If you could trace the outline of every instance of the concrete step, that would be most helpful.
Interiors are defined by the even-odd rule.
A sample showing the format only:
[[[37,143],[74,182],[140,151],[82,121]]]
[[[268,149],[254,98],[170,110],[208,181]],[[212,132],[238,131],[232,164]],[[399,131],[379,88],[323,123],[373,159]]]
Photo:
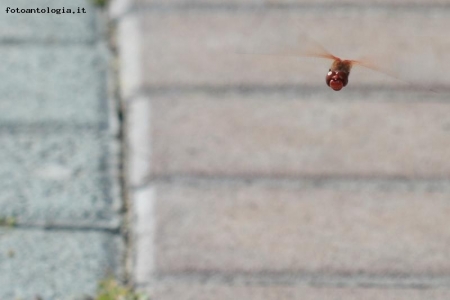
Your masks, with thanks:
[[[288,94],[274,93],[225,93],[212,95],[208,93],[180,93],[151,96],[151,113],[153,150],[151,156],[152,176],[164,176],[174,174],[244,176],[319,177],[328,176],[367,177],[438,178],[450,176],[450,167],[447,162],[450,132],[448,117],[450,113],[450,105],[445,102],[422,102],[419,94],[373,93],[350,93],[345,91],[338,95],[332,90],[304,95],[297,93]]]
[[[158,287],[154,293],[154,297],[158,299],[171,300],[175,300],[196,299],[200,300],[215,299],[221,300],[236,299],[264,300],[293,299],[316,300],[325,299],[340,299],[357,300],[361,299],[374,300],[414,300],[437,299],[445,299],[449,297],[449,291],[444,289],[439,290],[402,289],[356,288],[326,288],[322,287],[318,288],[303,286],[298,287],[294,286],[279,285],[271,286],[221,285],[216,284],[194,285],[190,283],[186,284],[165,284]]]
[[[153,216],[155,225],[155,274],[185,274],[200,275],[204,274],[253,275],[268,273],[290,274],[299,276],[348,275],[409,276],[443,276],[450,267],[447,246],[450,239],[447,215],[450,209],[447,197],[448,187],[440,190],[414,189],[409,190],[398,184],[388,189],[362,183],[355,185],[341,183],[340,187],[324,184],[318,186],[313,184],[296,185],[277,182],[270,183],[257,181],[250,183],[219,181],[199,181],[195,182],[161,183],[154,185],[153,192]],[[144,249],[138,256],[146,254]]]

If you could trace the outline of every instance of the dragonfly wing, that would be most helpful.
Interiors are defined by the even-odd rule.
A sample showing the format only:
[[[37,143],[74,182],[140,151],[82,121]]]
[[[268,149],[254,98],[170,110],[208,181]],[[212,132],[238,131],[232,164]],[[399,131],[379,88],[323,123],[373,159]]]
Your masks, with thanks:
[[[401,82],[406,86],[414,90],[418,90],[435,93],[439,93],[435,90],[427,87],[422,86],[417,83],[412,82],[405,80],[395,73],[387,68],[380,67],[380,66],[372,62],[368,59],[365,59],[361,60],[351,60],[352,64],[361,66],[368,69],[384,74]]]
[[[339,58],[330,53],[325,47],[306,33],[306,31],[299,29],[300,34],[294,44],[295,45],[272,45],[268,46],[266,42],[262,48],[271,48],[273,49],[268,51],[264,51],[236,52],[239,54],[266,55],[272,56],[305,57],[311,57],[322,58],[331,60],[335,60],[339,59]]]
[[[393,72],[380,67],[374,63],[367,59],[363,59],[365,60],[351,60],[352,64],[354,65],[358,65],[371,70],[384,74],[400,81],[404,83],[409,83],[398,76],[398,75]]]
[[[320,43],[309,35],[304,30],[300,29],[300,35],[298,39],[299,44],[304,45],[303,49],[299,50],[297,55],[302,56],[323,58],[333,60],[339,60],[339,58],[332,54]]]

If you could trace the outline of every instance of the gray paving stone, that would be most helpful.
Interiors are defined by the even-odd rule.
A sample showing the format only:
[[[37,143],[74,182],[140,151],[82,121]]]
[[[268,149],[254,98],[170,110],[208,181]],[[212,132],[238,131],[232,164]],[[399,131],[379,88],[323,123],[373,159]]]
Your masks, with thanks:
[[[293,93],[250,93],[246,94],[230,93],[181,93],[157,95],[152,95],[152,134],[153,148],[151,158],[152,174],[158,176],[185,174],[213,176],[221,175],[232,176],[272,176],[281,177],[309,176],[320,177],[324,176],[375,177],[387,176],[409,178],[447,178],[450,174],[450,165],[448,161],[450,104],[446,104],[445,95],[441,102],[421,102],[424,96],[420,94],[382,93],[378,92],[338,93],[327,91],[307,94]]]
[[[153,274],[210,274],[213,278],[215,273],[224,274],[274,274],[283,273],[302,276],[340,275],[413,276],[446,276],[450,267],[450,254],[448,250],[450,235],[448,214],[450,210],[447,191],[357,190],[338,190],[331,188],[304,188],[256,184],[229,184],[218,182],[202,185],[180,184],[157,184],[154,191],[147,200],[154,203],[151,215],[143,216],[137,221],[142,226],[136,230],[140,232],[153,225],[156,233],[147,238],[155,241],[154,271],[146,274],[149,283]],[[137,256],[146,261],[147,250],[142,247]],[[146,243],[145,238],[141,235],[141,243]]]
[[[15,216],[20,223],[29,223],[40,222],[69,224],[73,223],[94,225],[98,223],[116,222],[118,216],[114,210],[117,206],[114,202],[113,188],[108,155],[116,155],[108,150],[108,136],[103,133],[84,131],[57,130],[53,128],[50,132],[37,129],[26,131],[0,131],[0,191],[0,217]]]
[[[71,299],[89,294],[94,295],[98,282],[106,277],[110,273],[114,273],[119,267],[122,244],[118,236],[97,232],[53,231],[8,229],[0,228],[0,299],[34,299],[38,295],[45,299]]]
[[[311,39],[304,36],[301,31],[308,32],[309,36],[320,42],[334,54],[343,58],[354,59],[370,57],[371,61],[406,80],[423,85],[444,85],[450,83],[445,66],[450,64],[450,58],[446,55],[450,41],[447,31],[450,10],[439,9],[407,10],[362,10],[351,6],[329,10],[267,10],[255,13],[236,10],[211,10],[171,11],[159,14],[150,10],[143,16],[143,81],[148,88],[180,88],[194,86],[204,87],[208,86],[285,85],[306,85],[326,87],[324,79],[332,61],[322,59],[257,55],[241,55],[237,53],[297,53],[317,49]],[[399,82],[384,75],[356,66],[350,77],[349,87],[363,85],[390,85],[399,86]]]
[[[447,289],[425,290],[415,289],[389,289],[367,288],[332,288],[320,287],[318,288],[301,286],[297,287],[279,285],[271,286],[235,286],[199,284],[162,284],[155,289],[149,289],[153,294],[155,299],[166,300],[202,300],[213,299],[222,300],[245,299],[271,300],[288,299],[317,300],[339,300],[343,299],[348,300],[414,300],[445,299],[450,297],[450,291]]]
[[[1,119],[0,123],[33,123],[59,121],[72,122],[88,125],[103,123],[107,119],[106,84],[107,51],[101,47],[77,45],[65,46],[55,45],[51,47],[38,45],[23,47],[19,45],[0,45],[0,78],[0,103],[1,107],[0,114]]]
[[[26,0],[1,0],[0,4],[3,16],[0,21],[0,42],[5,41],[30,41],[55,42],[93,42],[99,35],[98,26],[96,16],[97,12],[88,0],[40,0],[31,2]],[[24,9],[34,9],[38,8],[43,9],[56,9],[69,8],[73,10],[79,8],[86,8],[86,13],[65,14],[39,13],[6,13],[6,7]]]

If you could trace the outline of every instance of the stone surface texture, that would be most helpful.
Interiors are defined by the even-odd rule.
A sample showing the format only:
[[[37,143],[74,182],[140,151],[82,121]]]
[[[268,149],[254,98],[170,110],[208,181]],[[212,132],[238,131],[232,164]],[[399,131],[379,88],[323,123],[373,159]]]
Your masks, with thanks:
[[[450,291],[450,180],[450,166],[448,150],[450,146],[448,54],[450,47],[450,7],[448,1],[356,1],[308,0],[258,1],[211,0],[201,1],[171,0],[117,1],[111,7],[111,15],[118,24],[118,40],[123,72],[121,76],[123,103],[127,110],[130,192],[134,215],[134,283],[157,299],[447,299]],[[366,60],[355,64],[346,87],[339,93],[328,89],[324,79],[332,61],[304,56],[314,51],[316,57],[325,53],[320,44],[339,57]]]

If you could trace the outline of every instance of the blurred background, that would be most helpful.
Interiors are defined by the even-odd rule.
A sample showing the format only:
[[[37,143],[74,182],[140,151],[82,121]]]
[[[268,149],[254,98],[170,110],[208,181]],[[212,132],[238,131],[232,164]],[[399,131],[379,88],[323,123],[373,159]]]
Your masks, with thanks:
[[[447,31],[450,9],[448,2],[438,1],[158,1],[138,1],[128,14],[129,21],[134,18],[139,36],[136,43],[141,55],[141,81],[130,100],[130,128],[140,128],[138,107],[148,110],[146,143],[132,138],[131,153],[138,155],[146,146],[147,152],[135,166],[145,164],[149,168],[135,178],[137,224],[136,283],[159,299],[442,299],[448,297],[450,263],[448,217],[450,211],[448,150],[450,145],[448,88],[449,40]],[[396,74],[401,80],[355,66],[347,86],[339,93],[326,87],[325,76],[332,61],[322,59],[262,54],[301,53],[318,47],[314,40],[339,57],[353,59],[368,58],[387,73]]]
[[[102,1],[72,0],[36,0],[32,5],[26,0],[0,0],[0,75],[0,167],[0,299],[91,299],[103,279],[112,276],[150,295],[150,299],[446,299],[450,297],[450,178],[450,115],[448,66],[450,3],[442,0],[314,1],[307,0],[263,1],[204,0],[200,1],[111,0],[101,9]],[[382,72],[354,66],[347,87],[337,93],[326,86],[325,78],[332,61],[300,55],[323,48],[345,59],[367,59]],[[37,5],[42,8],[86,8],[86,14],[7,14],[6,8],[33,8]]]

